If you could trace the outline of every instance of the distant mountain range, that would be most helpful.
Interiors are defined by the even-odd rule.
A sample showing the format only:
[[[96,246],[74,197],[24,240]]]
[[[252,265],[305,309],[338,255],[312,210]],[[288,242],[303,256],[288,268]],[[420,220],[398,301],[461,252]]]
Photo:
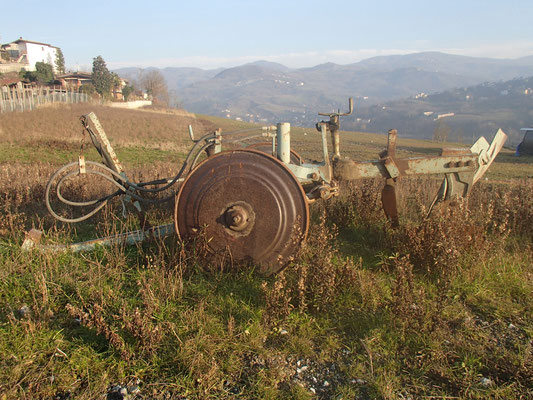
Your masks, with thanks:
[[[313,125],[318,119],[317,112],[330,112],[346,105],[348,97],[354,97],[356,106],[354,117],[356,122],[359,111],[374,105],[420,95],[425,96],[461,87],[468,87],[487,82],[504,81],[533,75],[533,55],[517,59],[497,59],[460,56],[434,52],[425,52],[416,54],[375,57],[347,65],[328,63],[309,68],[293,69],[277,63],[259,61],[232,68],[206,70],[195,68],[165,68],[159,70],[165,78],[171,92],[176,94],[181,106],[192,112],[221,116],[263,123],[285,121],[304,126]],[[133,68],[115,70],[120,76],[136,78],[141,70]],[[364,129],[374,129],[374,125],[370,124]]]

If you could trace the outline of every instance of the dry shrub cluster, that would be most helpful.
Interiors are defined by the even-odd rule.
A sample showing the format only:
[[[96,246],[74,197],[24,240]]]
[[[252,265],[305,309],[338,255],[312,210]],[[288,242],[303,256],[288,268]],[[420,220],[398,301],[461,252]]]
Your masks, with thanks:
[[[379,181],[366,181],[348,185],[340,197],[326,205],[317,224],[312,225],[306,244],[290,267],[277,276],[274,282],[263,285],[267,305],[265,315],[268,322],[284,318],[294,309],[317,312],[329,306],[343,290],[350,287],[359,289],[362,296],[364,286],[360,268],[356,268],[351,261],[340,257],[334,244],[338,239],[337,225],[342,229],[350,228],[377,229],[384,243],[375,243],[376,251],[392,251],[393,255],[386,258],[384,265],[394,276],[394,282],[391,288],[391,306],[405,321],[429,323],[428,310],[424,310],[421,300],[427,295],[422,286],[415,287],[415,274],[424,276],[445,290],[461,270],[474,260],[479,261],[504,251],[508,238],[512,235],[531,239],[533,230],[533,185],[530,181],[514,182],[503,185],[478,184],[468,199],[462,199],[438,204],[428,218],[427,213],[430,196],[427,192],[427,186],[438,188],[438,182],[427,178],[404,180],[397,188],[401,218],[400,228],[393,230],[385,223],[379,195],[382,185]]]
[[[502,183],[481,183],[475,186],[469,200],[470,207],[477,209],[479,213],[485,214],[486,218],[490,219],[490,231],[498,234],[523,236],[525,240],[533,238],[533,182],[530,178]]]
[[[31,217],[31,215],[39,214],[43,215],[44,209],[44,189],[47,181],[53,172],[54,168],[46,164],[36,165],[30,167],[26,166],[5,164],[0,166],[0,212],[2,216],[0,219],[0,233],[4,235],[11,233],[23,232],[26,223]]]
[[[352,260],[341,257],[335,244],[338,234],[336,226],[328,223],[329,218],[325,209],[323,209],[318,223],[311,226],[307,242],[303,246],[295,260],[286,270],[282,271],[270,285],[264,282],[263,289],[266,301],[265,317],[268,323],[286,317],[292,309],[297,309],[301,312],[309,311],[318,312],[326,310],[337,298],[338,294],[349,287],[354,287],[358,277],[356,268]]]
[[[391,232],[391,242],[399,254],[408,258],[416,270],[446,280],[451,279],[463,263],[465,255],[478,260],[482,257],[489,257],[503,250],[509,236],[523,237],[526,244],[533,236],[533,183],[529,181],[522,181],[495,186],[482,183],[474,188],[473,192],[469,198],[439,204],[429,217],[425,217],[426,208],[422,205],[409,213],[409,217],[420,222],[405,221],[399,229]]]
[[[293,310],[317,312],[326,310],[345,289],[355,290],[361,298],[361,306],[370,310],[378,295],[380,306],[390,307],[401,330],[410,329],[417,331],[434,330],[441,322],[441,312],[448,302],[446,298],[447,290],[458,273],[476,263],[505,253],[509,237],[523,237],[521,245],[530,249],[533,230],[533,183],[529,181],[511,182],[504,185],[492,185],[481,182],[468,199],[440,203],[430,216],[426,215],[430,197],[426,192],[428,186],[438,187],[438,182],[426,179],[405,180],[398,193],[402,224],[398,229],[392,230],[384,223],[379,194],[381,187],[378,182],[363,182],[361,187],[350,185],[344,196],[326,206],[318,224],[312,226],[307,243],[294,263],[270,284],[264,283],[263,288],[266,300],[265,321],[270,324],[283,319]],[[334,245],[338,234],[335,222],[343,229],[365,227],[381,230],[384,243],[375,243],[376,251],[387,249],[393,254],[386,258],[385,267],[393,278],[389,294],[383,292],[366,271],[341,257]],[[428,294],[423,283],[427,278],[436,286],[437,294]]]
[[[420,196],[415,192],[415,206],[409,209],[408,218],[404,218],[403,224],[397,230],[387,230],[388,241],[395,254],[387,260],[388,267],[394,277],[389,304],[395,315],[395,321],[403,331],[407,329],[418,332],[435,330],[443,321],[441,316],[442,310],[451,303],[446,297],[451,284],[458,275],[474,266],[484,263],[507,252],[508,239],[521,238],[520,248],[531,248],[532,233],[533,193],[533,182],[522,181],[499,185],[491,185],[482,183],[475,187],[469,198],[439,204],[428,218],[425,203],[420,201]],[[422,284],[428,278],[435,286],[437,292],[431,295],[426,292],[426,287]]]
[[[393,242],[398,253],[403,256],[408,258],[416,270],[435,276],[439,279],[452,278],[456,271],[464,254],[469,254],[474,257],[482,253],[486,243],[486,225],[488,221],[475,221],[466,201],[459,200],[452,203],[438,205],[429,218],[424,219],[420,224],[405,224],[391,233]]]
[[[121,272],[127,269],[128,262],[124,248],[120,246],[106,250],[104,260],[94,262],[100,276],[94,276],[94,281],[103,281],[100,285],[77,287],[76,294],[65,307],[69,315],[82,326],[92,329],[98,334],[103,336],[109,345],[125,360],[152,359],[158,352],[162,344],[162,340],[175,330],[172,323],[163,321],[157,318],[166,302],[180,300],[183,290],[183,277],[187,270],[186,264],[182,261],[180,249],[176,247],[170,247],[159,241],[144,261],[146,271],[139,274],[135,281],[128,281],[128,275]],[[124,292],[131,292],[131,296],[124,296]]]
[[[384,219],[381,203],[380,196],[384,184],[381,180],[371,179],[367,179],[355,182],[346,182],[341,185],[341,195],[326,204],[329,221],[342,228],[350,226],[360,225],[366,228],[372,228],[381,225]]]

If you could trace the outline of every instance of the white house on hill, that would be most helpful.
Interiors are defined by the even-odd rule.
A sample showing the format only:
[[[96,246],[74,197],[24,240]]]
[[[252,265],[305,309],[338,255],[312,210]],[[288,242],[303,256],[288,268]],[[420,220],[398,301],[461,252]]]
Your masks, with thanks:
[[[1,49],[9,54],[12,64],[18,64],[27,71],[34,71],[36,62],[42,62],[47,63],[53,66],[54,70],[56,70],[56,65],[55,65],[57,50],[58,48],[49,44],[26,40],[21,38],[8,44],[1,45]]]

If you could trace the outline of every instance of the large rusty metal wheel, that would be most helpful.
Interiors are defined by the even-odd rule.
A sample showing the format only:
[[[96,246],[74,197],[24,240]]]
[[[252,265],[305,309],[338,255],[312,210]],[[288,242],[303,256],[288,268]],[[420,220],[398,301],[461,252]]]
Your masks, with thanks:
[[[259,271],[264,274],[272,274],[282,269],[299,248],[307,233],[309,222],[309,210],[306,196],[296,177],[292,173],[282,162],[260,151],[247,149],[238,149],[217,154],[203,161],[191,172],[181,186],[176,198],[174,220],[176,231],[181,239],[192,239],[201,232],[212,254],[229,254],[232,260],[239,262],[250,262],[259,266]]]
[[[267,154],[272,155],[272,143],[270,142],[258,142],[260,143],[255,143],[250,145],[245,148],[250,149],[258,150]],[[304,163],[303,159],[297,152],[292,149],[290,151],[290,163],[297,165],[301,165]]]

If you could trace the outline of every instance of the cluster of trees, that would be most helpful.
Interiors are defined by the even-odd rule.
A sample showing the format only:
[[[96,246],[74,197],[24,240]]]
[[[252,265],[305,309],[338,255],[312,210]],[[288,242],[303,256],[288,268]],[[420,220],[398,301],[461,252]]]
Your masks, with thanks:
[[[112,91],[116,91],[121,89],[124,99],[127,100],[134,92],[144,92],[149,96],[157,103],[161,105],[168,106],[169,100],[168,88],[165,80],[160,71],[152,70],[140,75],[138,81],[133,80],[127,85],[123,87],[120,77],[115,72],[110,72],[104,60],[100,55],[93,59],[92,78],[92,84],[84,85],[83,90],[91,94],[96,92],[103,98],[109,97]]]
[[[92,84],[87,84],[83,89],[88,92],[97,93],[103,98],[109,98],[112,92],[120,90],[122,87],[121,78],[115,73],[110,72],[107,67],[105,62],[101,56],[99,56],[93,59],[92,78]]]
[[[19,75],[24,79],[31,82],[37,82],[43,84],[51,83],[55,81],[54,67],[49,63],[41,62],[37,62],[35,66],[35,71],[28,71],[22,70]],[[57,48],[56,52],[55,65],[57,73],[61,74],[65,73],[65,61],[64,56],[61,49]]]
[[[49,83],[53,82],[55,78],[53,68],[50,64],[43,62],[37,62],[35,66],[35,71],[28,71],[22,70],[20,73],[22,78],[28,81],[33,82],[37,82],[43,84]]]
[[[102,56],[93,57],[92,74],[92,83],[82,85],[81,91],[90,95],[98,94],[102,98],[107,99],[111,97],[113,92],[121,92],[126,102],[134,92],[144,92],[160,105],[168,106],[169,102],[169,97],[168,88],[165,79],[159,71],[153,70],[141,73],[137,81],[132,80],[131,83],[124,86],[121,78],[115,72],[110,72]],[[54,72],[54,68],[51,64],[43,62],[37,62],[35,66],[35,71],[21,71],[20,76],[27,81],[43,84],[53,83],[56,76]],[[62,51],[58,48],[56,54],[55,64],[57,74],[65,74],[65,60]]]

